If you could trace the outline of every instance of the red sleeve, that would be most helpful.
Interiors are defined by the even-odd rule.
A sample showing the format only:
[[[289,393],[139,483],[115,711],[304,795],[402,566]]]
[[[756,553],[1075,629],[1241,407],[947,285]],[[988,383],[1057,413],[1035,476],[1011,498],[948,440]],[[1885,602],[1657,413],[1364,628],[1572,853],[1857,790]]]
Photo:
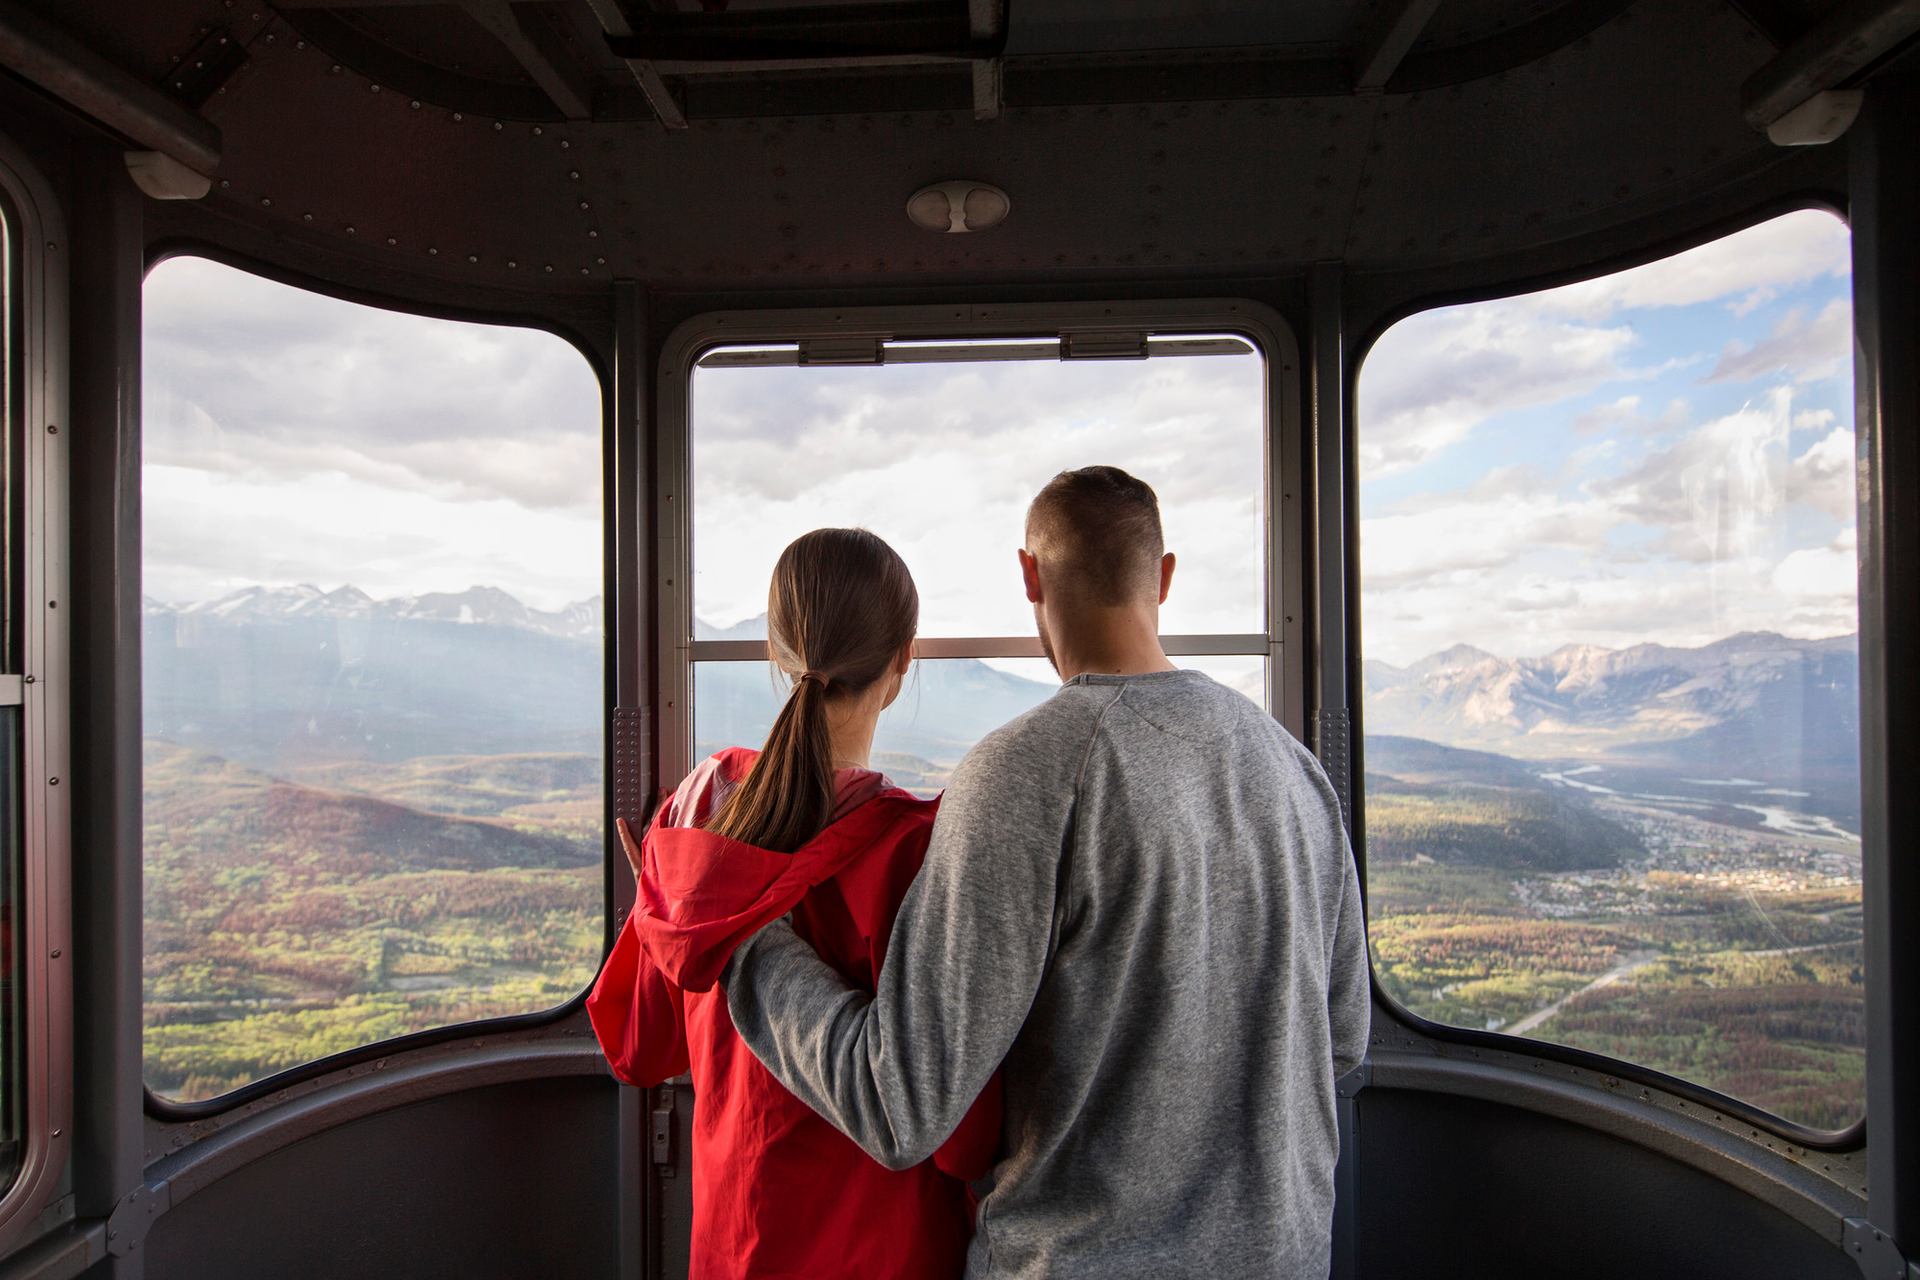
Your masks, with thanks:
[[[633,918],[629,917],[587,1000],[588,1018],[615,1077],[628,1084],[650,1087],[688,1070],[689,1062],[684,1019],[684,994],[664,977],[641,948]]]
[[[969,1182],[985,1177],[996,1161],[1001,1139],[1003,1109],[1001,1076],[997,1070],[990,1078],[955,1131],[931,1158],[938,1169],[952,1177]]]

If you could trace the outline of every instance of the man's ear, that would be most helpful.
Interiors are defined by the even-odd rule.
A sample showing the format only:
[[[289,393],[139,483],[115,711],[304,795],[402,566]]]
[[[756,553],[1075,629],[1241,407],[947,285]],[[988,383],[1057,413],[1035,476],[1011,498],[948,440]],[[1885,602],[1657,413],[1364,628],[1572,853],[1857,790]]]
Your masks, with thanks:
[[[1159,603],[1164,604],[1168,597],[1176,566],[1176,558],[1173,553],[1169,552],[1163,555],[1160,566]]]
[[[1042,603],[1042,590],[1037,558],[1030,552],[1023,548],[1017,552],[1021,569],[1027,600],[1032,603]]]

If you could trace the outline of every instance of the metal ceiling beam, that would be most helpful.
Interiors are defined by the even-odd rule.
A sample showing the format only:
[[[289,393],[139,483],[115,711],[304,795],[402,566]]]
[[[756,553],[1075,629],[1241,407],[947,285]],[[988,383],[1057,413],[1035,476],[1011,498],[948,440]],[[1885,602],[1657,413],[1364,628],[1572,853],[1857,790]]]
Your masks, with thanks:
[[[160,153],[205,177],[218,169],[223,145],[219,128],[91,50],[64,31],[10,3],[0,0],[0,65],[141,148]]]
[[[1853,0],[1839,6],[1746,81],[1742,88],[1743,113],[1748,123],[1762,130],[1824,90],[1841,87],[1907,41],[1920,35],[1920,0]]]
[[[995,119],[999,116],[1002,105],[1004,77],[1004,63],[998,56],[974,60],[972,67],[972,87],[975,120]],[[983,47],[1003,47],[1007,21],[1007,0],[969,0],[969,34],[974,42]]]
[[[592,118],[593,87],[588,73],[562,49],[553,33],[522,16],[508,0],[458,0],[460,7],[491,34],[506,48],[566,119],[583,120]]]
[[[637,18],[630,36],[609,36],[608,45],[622,58],[651,60],[661,65],[706,65],[717,71],[777,65],[791,69],[858,64],[891,65],[935,59],[968,60],[999,57],[1005,45],[1004,25],[986,39],[974,38],[976,0],[905,0],[899,3],[845,4],[792,9],[699,13],[657,12]],[[978,21],[995,26],[984,10]]]
[[[685,113],[653,63],[646,59],[624,58],[641,93],[662,125],[669,129],[683,130],[688,127]],[[606,35],[610,37],[629,37],[634,33],[617,0],[588,0],[588,4]]]
[[[1439,7],[1443,0],[1402,0],[1387,10],[1359,51],[1354,64],[1354,88],[1356,92],[1377,92],[1383,90]]]

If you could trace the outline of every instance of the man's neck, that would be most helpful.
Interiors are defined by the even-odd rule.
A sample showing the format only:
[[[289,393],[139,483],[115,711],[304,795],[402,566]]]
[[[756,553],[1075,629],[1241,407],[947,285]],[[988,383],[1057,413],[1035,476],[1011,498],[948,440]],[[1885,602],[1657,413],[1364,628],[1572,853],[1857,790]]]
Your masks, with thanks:
[[[1096,618],[1098,625],[1077,629],[1051,628],[1050,635],[1056,667],[1063,682],[1081,675],[1127,676],[1175,670],[1158,641],[1157,617],[1127,616]]]

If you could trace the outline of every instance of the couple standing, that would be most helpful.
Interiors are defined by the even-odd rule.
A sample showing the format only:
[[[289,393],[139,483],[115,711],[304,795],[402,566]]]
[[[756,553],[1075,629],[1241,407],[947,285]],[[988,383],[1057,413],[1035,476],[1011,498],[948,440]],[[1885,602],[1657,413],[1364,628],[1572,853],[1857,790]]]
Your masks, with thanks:
[[[1158,642],[1158,612],[1174,575],[1151,488],[1114,467],[1092,467],[1059,475],[1032,502],[1019,564],[1046,652],[1065,683],[1048,702],[989,735],[962,760],[940,802],[919,802],[867,767],[874,728],[910,666],[919,602],[905,564],[865,530],[820,529],[788,546],[774,572],[768,608],[769,654],[795,683],[762,751],[725,750],[694,769],[639,843],[620,833],[640,883],[635,909],[588,1002],[595,1031],[618,1077],[647,1086],[690,1069],[695,1085],[693,1274],[697,1277],[940,1277],[1323,1276],[1328,1272],[1336,1138],[1333,1082],[1364,1055],[1370,1004],[1362,904],[1334,793],[1312,756],[1249,699],[1169,662]]]

